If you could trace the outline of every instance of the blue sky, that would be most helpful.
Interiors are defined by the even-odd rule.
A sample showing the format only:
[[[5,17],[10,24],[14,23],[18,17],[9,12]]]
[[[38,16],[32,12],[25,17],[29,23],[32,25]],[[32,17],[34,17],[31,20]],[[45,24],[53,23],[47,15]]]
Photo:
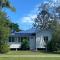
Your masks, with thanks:
[[[10,1],[15,8],[16,8],[16,12],[13,12],[9,10],[5,10],[7,13],[12,22],[17,23],[22,30],[26,30],[32,28],[33,24],[32,26],[33,22],[33,18],[35,18],[36,17],[37,9],[40,3],[44,2],[42,1],[47,1],[45,0],[10,0]]]

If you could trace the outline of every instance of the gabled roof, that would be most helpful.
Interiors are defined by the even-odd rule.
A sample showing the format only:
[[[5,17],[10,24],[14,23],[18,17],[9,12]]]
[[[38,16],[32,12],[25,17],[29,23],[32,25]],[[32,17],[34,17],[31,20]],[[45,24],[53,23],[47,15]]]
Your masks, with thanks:
[[[31,36],[32,34],[36,34],[38,31],[38,33],[44,31],[52,31],[50,29],[44,30],[39,30],[35,28],[31,28],[33,29],[23,31],[17,32],[16,31],[10,34],[12,35],[9,36]]]
[[[11,33],[11,36],[30,36],[32,33],[36,33],[36,29],[35,28],[31,28],[33,29],[23,31],[17,32],[15,32]]]
[[[31,28],[33,29],[23,31],[17,32],[14,33],[36,33],[36,29],[35,29]]]

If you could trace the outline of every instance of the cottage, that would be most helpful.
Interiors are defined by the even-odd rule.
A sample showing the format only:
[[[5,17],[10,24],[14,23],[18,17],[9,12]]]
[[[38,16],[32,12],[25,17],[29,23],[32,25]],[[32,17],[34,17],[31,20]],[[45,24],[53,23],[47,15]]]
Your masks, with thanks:
[[[22,42],[21,41],[23,37],[27,37],[29,42],[29,49],[31,50],[44,49],[46,48],[46,43],[50,41],[52,36],[52,34],[51,30],[39,30],[35,29],[31,29],[29,30],[17,32],[14,32],[10,35],[8,43],[11,49],[17,49],[21,48],[21,44]]]

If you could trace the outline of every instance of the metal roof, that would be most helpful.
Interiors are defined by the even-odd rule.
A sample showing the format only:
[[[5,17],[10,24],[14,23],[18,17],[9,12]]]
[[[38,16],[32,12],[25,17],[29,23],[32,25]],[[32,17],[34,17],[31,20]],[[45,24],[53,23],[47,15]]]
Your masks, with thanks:
[[[35,29],[31,28],[33,29],[23,31],[17,32],[10,33],[12,34],[9,36],[30,36],[32,33],[36,33],[36,29]]]
[[[32,29],[23,31],[17,32],[14,33],[35,33],[36,31],[36,29]]]

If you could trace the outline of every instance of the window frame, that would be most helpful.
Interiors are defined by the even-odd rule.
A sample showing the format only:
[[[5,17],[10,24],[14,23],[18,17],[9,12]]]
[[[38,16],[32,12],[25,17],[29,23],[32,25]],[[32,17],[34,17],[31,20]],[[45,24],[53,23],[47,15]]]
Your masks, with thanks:
[[[21,37],[18,37],[18,42],[21,42]]]
[[[48,40],[48,36],[44,36],[44,42],[46,42],[47,44]]]
[[[9,42],[15,42],[15,38],[13,37],[9,37]]]

